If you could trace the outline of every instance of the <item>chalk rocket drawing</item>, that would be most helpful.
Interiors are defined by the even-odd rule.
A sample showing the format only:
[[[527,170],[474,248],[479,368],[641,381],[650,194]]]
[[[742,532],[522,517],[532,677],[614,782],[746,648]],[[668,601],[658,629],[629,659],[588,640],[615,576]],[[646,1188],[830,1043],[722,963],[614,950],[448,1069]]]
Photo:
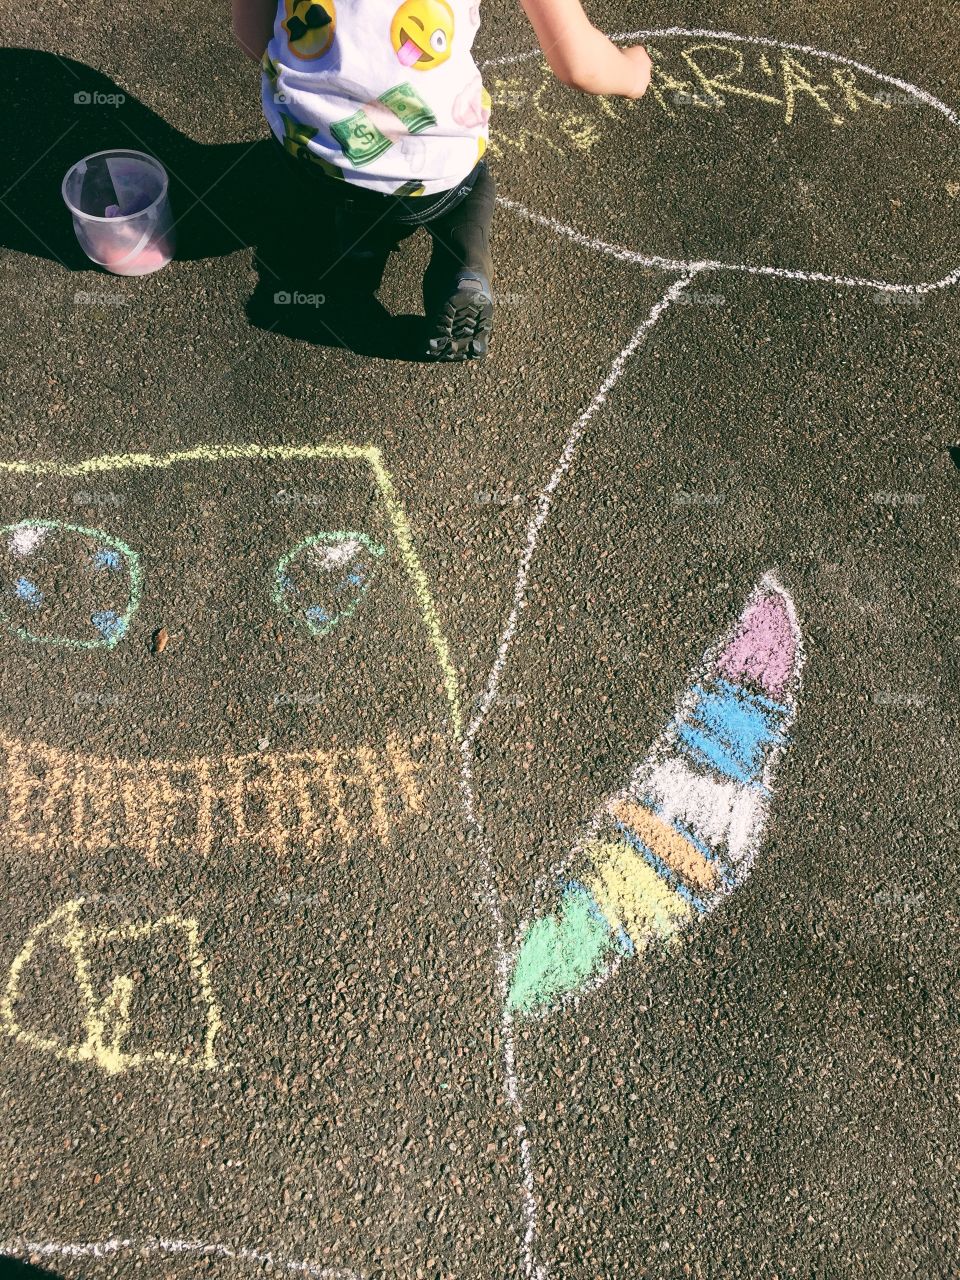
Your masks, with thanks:
[[[509,1008],[524,1014],[541,1011],[597,985],[625,958],[635,956],[657,941],[671,941],[702,921],[745,881],[754,863],[769,810],[776,761],[784,749],[796,711],[803,652],[793,601],[772,574],[757,586],[730,635],[704,659],[703,670],[692,679],[671,723],[622,790],[605,799],[574,855],[575,875],[565,880],[557,908],[528,922],[520,942],[509,989]]]
[[[34,927],[10,967],[7,984],[0,1002],[0,1030],[22,1043],[68,1061],[93,1063],[111,1076],[154,1063],[192,1071],[216,1069],[215,1041],[222,1024],[206,963],[201,952],[198,923],[193,919],[172,914],[156,921],[124,923],[116,927],[104,927],[96,922],[84,923],[83,916],[86,900],[78,897],[57,909],[50,917]],[[157,940],[165,931],[179,934],[198,999],[199,1017],[205,1031],[200,1054],[159,1050],[138,1051],[129,1047],[137,1029],[131,1014],[136,982],[126,973],[113,976],[105,999],[97,1000],[93,975],[92,950],[105,944]],[[37,948],[44,941],[63,951],[72,970],[86,1036],[80,1043],[66,1043],[60,1036],[45,1034],[21,1021],[21,981],[31,970]],[[42,977],[38,969],[33,978]]]

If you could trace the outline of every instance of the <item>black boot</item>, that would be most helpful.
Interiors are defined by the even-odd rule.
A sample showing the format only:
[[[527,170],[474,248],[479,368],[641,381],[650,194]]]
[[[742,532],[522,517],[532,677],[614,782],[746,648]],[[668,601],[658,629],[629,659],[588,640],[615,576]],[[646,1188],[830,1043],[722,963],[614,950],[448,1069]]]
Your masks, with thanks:
[[[452,361],[481,358],[486,355],[493,322],[494,300],[491,285],[493,270],[490,246],[490,229],[495,199],[495,186],[485,164],[480,164],[474,180],[463,197],[450,209],[425,224],[433,239],[433,252],[422,284],[427,327],[425,353],[428,359]]]
[[[492,328],[494,306],[490,283],[483,274],[463,270],[447,286],[434,294],[425,286],[425,312],[428,324],[426,353],[429,359],[451,361],[483,358],[487,353],[489,336]]]

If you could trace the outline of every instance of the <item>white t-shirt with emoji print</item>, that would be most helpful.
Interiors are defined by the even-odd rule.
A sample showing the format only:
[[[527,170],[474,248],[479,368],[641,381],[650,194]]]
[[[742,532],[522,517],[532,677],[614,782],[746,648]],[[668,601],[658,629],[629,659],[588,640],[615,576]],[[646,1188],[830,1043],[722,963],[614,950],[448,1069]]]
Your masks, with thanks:
[[[336,177],[380,192],[410,196],[432,195],[455,187],[473,169],[487,147],[490,100],[470,51],[480,22],[478,0],[279,0],[273,36],[263,58],[263,106],[270,128],[290,153]]]

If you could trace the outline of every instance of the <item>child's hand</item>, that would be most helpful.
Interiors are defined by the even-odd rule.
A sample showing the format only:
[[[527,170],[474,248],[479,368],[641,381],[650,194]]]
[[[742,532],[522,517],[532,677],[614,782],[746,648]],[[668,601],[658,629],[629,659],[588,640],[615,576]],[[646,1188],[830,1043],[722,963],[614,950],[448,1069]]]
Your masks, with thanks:
[[[652,71],[652,62],[644,46],[632,46],[622,49],[623,56],[627,59],[631,66],[631,71],[635,79],[635,88],[633,92],[625,90],[623,96],[634,99],[638,99],[644,95],[650,83]]]

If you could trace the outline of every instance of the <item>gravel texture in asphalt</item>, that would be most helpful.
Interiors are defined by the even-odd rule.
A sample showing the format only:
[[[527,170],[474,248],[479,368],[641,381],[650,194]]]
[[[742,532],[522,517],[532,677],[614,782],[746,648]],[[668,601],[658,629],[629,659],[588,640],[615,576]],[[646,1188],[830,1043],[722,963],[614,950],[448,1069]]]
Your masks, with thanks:
[[[414,359],[425,233],[391,257],[379,302],[359,324],[319,300],[333,235],[323,211],[304,206],[260,118],[258,72],[235,48],[223,6],[96,4],[4,14],[0,93],[10,130],[0,194],[0,337],[5,435],[0,457],[0,867],[0,1273],[82,1279],[297,1274],[328,1280],[947,1279],[958,1274],[958,845],[960,158],[959,18],[949,4],[840,3],[590,6],[606,32],[649,30],[655,85],[642,103],[584,98],[551,78],[518,5],[486,0],[476,50],[493,103],[490,161],[502,200],[495,219],[497,320],[488,360],[438,368]],[[679,698],[768,572],[793,602],[805,657],[796,717],[772,778],[753,873],[678,946],[654,939],[578,999],[504,1017],[506,988],[521,933],[556,900],[556,877],[582,876],[584,832],[672,723]],[[157,275],[125,280],[87,267],[59,196],[60,178],[77,158],[116,145],[155,153],[170,170],[179,257]]]

